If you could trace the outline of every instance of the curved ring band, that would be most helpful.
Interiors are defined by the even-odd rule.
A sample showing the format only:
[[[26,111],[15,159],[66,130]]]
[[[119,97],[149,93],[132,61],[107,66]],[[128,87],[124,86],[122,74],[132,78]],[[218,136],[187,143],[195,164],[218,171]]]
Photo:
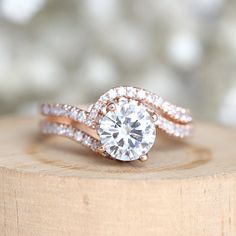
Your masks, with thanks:
[[[147,153],[153,145],[156,138],[156,134],[157,130],[162,130],[167,134],[176,137],[183,138],[192,135],[192,118],[186,109],[171,104],[155,94],[140,88],[130,87],[119,87],[111,89],[100,97],[96,103],[90,106],[88,110],[65,104],[42,104],[40,110],[42,115],[48,118],[41,123],[41,129],[44,134],[52,134],[64,136],[72,139],[78,142],[96,152],[122,161],[129,161],[138,159],[143,160],[147,160]]]

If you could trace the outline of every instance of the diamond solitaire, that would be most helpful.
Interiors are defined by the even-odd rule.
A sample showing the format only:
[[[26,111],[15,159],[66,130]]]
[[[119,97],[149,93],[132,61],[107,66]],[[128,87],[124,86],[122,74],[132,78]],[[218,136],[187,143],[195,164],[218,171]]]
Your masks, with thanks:
[[[154,122],[151,116],[143,105],[138,105],[137,101],[131,100],[129,101],[126,99],[120,101],[117,103],[112,104],[114,109],[109,110],[105,115],[105,116],[100,119],[98,133],[100,137],[101,142],[103,145],[106,152],[112,157],[119,160],[126,161],[136,160],[147,153],[153,145],[155,141],[156,135],[156,130]]]

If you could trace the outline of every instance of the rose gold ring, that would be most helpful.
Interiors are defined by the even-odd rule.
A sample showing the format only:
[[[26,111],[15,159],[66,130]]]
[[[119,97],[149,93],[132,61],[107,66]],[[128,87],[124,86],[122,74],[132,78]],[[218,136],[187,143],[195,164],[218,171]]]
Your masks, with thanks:
[[[166,101],[162,98],[153,93],[140,88],[130,87],[117,87],[110,90],[101,96],[95,104],[91,105],[88,110],[65,104],[42,104],[40,110],[42,115],[46,116],[46,119],[41,122],[41,131],[45,134],[52,134],[67,137],[74,140],[100,154],[120,161],[147,160],[149,151],[154,144],[160,130],[171,136],[182,138],[192,135],[192,119],[188,110],[174,105]]]

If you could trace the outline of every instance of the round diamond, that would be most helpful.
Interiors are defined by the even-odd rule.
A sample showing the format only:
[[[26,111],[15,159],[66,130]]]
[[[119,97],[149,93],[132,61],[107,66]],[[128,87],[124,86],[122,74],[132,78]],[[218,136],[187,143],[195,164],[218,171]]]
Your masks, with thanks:
[[[121,100],[121,101],[114,105],[116,106],[115,110],[109,111],[108,110],[107,114],[100,119],[98,133],[100,137],[101,142],[105,149],[107,153],[111,155],[114,158],[119,160],[126,161],[136,160],[147,153],[153,145],[155,141],[156,135],[156,129],[151,117],[143,105],[138,105],[136,101]]]

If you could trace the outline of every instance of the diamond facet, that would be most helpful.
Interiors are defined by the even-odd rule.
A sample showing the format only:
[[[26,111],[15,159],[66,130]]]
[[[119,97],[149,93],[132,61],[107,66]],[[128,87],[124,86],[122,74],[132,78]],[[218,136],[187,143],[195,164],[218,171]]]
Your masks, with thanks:
[[[126,161],[136,160],[147,153],[153,145],[155,141],[156,135],[156,128],[151,116],[143,105],[138,105],[136,101],[132,100],[128,100],[124,101],[124,99],[116,104],[116,108],[114,111],[110,110],[100,119],[98,132],[101,141],[107,153],[111,155],[114,158],[119,160]]]

